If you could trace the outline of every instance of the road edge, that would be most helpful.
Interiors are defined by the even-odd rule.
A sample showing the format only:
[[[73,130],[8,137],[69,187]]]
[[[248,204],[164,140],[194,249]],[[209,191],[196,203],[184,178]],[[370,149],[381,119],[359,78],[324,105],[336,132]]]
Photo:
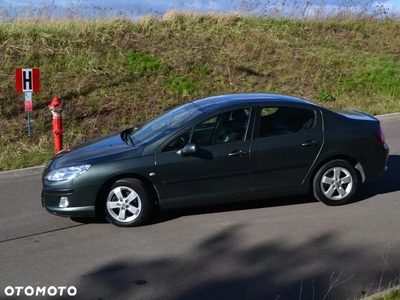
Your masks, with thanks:
[[[400,118],[400,112],[396,112],[398,113],[394,113],[379,115],[374,116],[379,119],[381,121],[397,119],[398,121]]]
[[[12,170],[0,172],[0,180],[4,180],[17,178],[29,176],[33,175],[37,175],[42,173],[44,168],[44,164],[40,166],[31,167],[20,169]]]
[[[29,176],[33,175],[37,175],[42,173],[44,168],[44,165],[40,165],[42,166],[38,166],[26,168],[7,171],[0,172],[0,180],[3,180],[16,178]],[[374,116],[377,118],[382,121],[389,120],[400,120],[400,112],[396,113],[395,113],[380,115]]]

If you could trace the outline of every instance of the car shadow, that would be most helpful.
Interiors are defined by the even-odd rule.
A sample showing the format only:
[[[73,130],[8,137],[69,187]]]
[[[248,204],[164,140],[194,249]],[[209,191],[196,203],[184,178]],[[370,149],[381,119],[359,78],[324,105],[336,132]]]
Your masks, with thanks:
[[[296,196],[273,198],[266,198],[254,200],[250,200],[239,202],[211,205],[199,206],[187,208],[182,208],[170,210],[164,210],[160,209],[152,215],[146,225],[152,225],[170,221],[181,217],[188,216],[217,213],[233,211],[249,210],[253,209],[273,207],[286,206],[306,203],[319,202],[310,195],[302,195],[300,196]]]
[[[284,206],[306,203],[319,202],[309,195],[302,195],[300,196],[295,196],[275,198],[268,198],[244,201],[245,202],[236,202],[220,204],[190,207],[165,210],[158,208],[153,212],[149,219],[144,225],[153,225],[174,220],[186,216],[218,213],[231,211],[248,210],[262,208]],[[109,222],[103,217],[96,218],[76,217],[69,217],[72,221],[83,224],[103,224]]]
[[[104,218],[106,217],[70,217],[71,220],[77,223],[86,224],[101,224],[110,223]]]
[[[368,182],[360,186],[354,201],[352,202],[354,203],[368,199],[374,196],[388,193],[395,192],[400,190],[400,185],[398,171],[400,168],[400,155],[389,155],[387,166],[388,166],[388,170],[380,177],[374,180],[375,181]]]

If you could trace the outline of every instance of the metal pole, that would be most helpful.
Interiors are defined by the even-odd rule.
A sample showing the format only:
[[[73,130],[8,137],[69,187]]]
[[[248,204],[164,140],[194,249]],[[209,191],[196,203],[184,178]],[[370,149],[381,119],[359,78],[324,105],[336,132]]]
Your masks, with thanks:
[[[28,135],[30,138],[31,134],[30,121],[30,111],[27,112],[28,122]]]

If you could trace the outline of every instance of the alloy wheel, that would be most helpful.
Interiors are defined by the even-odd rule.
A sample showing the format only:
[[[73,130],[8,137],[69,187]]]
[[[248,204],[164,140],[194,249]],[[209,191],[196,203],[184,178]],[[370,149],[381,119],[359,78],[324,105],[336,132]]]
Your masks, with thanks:
[[[353,180],[352,176],[349,171],[345,168],[341,167],[333,167],[329,169],[322,175],[320,185],[322,191],[326,198],[337,201],[343,199],[351,193],[353,185]]]
[[[111,190],[107,198],[106,207],[108,211],[110,216],[117,221],[124,223],[129,223],[136,219],[139,215],[142,209],[142,202],[138,194],[131,188],[124,186],[117,186]]]

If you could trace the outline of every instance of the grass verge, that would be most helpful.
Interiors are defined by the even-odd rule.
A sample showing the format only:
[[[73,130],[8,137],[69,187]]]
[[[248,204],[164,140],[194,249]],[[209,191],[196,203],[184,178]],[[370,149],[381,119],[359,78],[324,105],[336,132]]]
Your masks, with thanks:
[[[399,300],[400,298],[400,287],[398,286],[385,291],[371,296],[364,298],[364,300]]]
[[[162,17],[146,16],[133,21],[125,18],[87,20],[74,18],[68,19],[26,19],[0,22],[0,153],[0,171],[42,164],[53,155],[51,115],[47,107],[54,96],[59,96],[66,105],[63,115],[65,147],[89,138],[136,124],[178,104],[211,95],[242,92],[262,92],[283,93],[302,97],[331,108],[362,110],[371,114],[381,114],[400,111],[400,23],[397,19],[351,18],[340,19],[308,20],[219,14],[200,14],[169,12]],[[23,95],[16,93],[14,71],[18,67],[38,67],[41,72],[41,91],[33,96],[32,136],[27,138],[27,123]]]

